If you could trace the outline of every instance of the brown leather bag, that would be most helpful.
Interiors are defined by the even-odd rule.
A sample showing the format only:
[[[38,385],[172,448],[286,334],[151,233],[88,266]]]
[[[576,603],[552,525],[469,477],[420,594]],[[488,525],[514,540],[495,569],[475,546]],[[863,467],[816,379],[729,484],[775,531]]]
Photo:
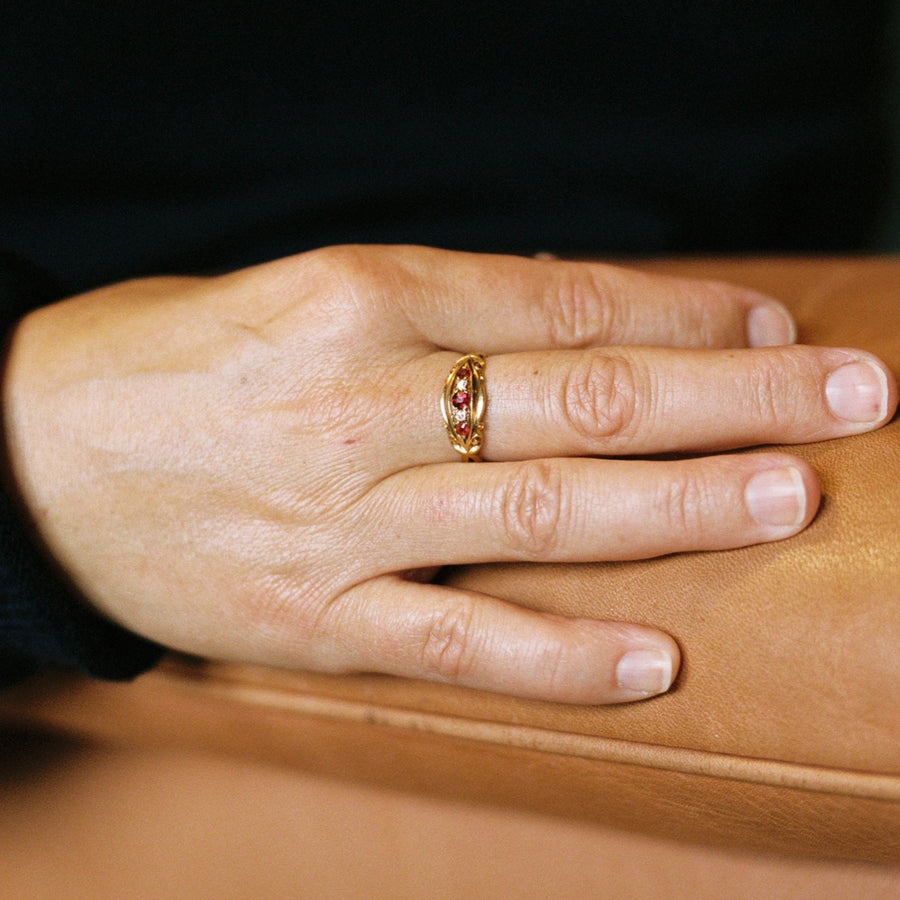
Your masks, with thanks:
[[[900,421],[872,434],[790,449],[811,461],[823,483],[825,502],[810,529],[788,541],[726,552],[678,555],[642,562],[566,566],[498,565],[448,571],[447,580],[545,610],[650,623],[673,633],[683,649],[684,666],[672,692],[648,702],[605,708],[568,707],[380,676],[329,677],[173,658],[127,687],[51,673],[0,695],[0,718],[123,743],[211,751],[357,781],[547,813],[636,832],[716,845],[900,865]],[[787,301],[799,320],[801,342],[868,348],[900,371],[900,260],[826,260],[681,261],[650,264],[653,269],[741,282]]]

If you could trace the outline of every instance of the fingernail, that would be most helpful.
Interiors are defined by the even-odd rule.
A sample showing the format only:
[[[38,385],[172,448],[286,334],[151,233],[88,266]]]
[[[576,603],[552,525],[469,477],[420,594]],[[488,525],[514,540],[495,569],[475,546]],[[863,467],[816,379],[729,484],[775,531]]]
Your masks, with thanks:
[[[781,346],[794,343],[796,339],[796,326],[788,311],[779,305],[771,303],[754,306],[750,311],[747,318],[747,334],[749,347]]]
[[[750,479],[745,488],[745,502],[752,517],[761,525],[785,528],[797,528],[805,519],[807,499],[805,485],[800,471],[794,467],[782,467],[759,472]]]
[[[877,422],[887,415],[888,389],[887,377],[879,367],[867,361],[857,361],[840,367],[832,372],[827,378],[825,388],[826,398],[831,411],[837,416],[849,422],[862,424]]]
[[[673,679],[673,662],[671,656],[662,650],[647,649],[629,651],[622,656],[616,667],[617,684],[621,689],[648,696],[659,694],[669,689]]]

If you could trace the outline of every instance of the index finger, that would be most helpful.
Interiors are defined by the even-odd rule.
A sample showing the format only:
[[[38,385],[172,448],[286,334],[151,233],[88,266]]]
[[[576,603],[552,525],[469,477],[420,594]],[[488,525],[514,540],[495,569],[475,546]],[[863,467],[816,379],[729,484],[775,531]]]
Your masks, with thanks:
[[[548,260],[461,253],[420,248],[401,263],[416,275],[416,288],[395,297],[420,334],[436,346],[468,352],[494,353],[546,349],[573,349],[600,346],[637,344],[692,348],[734,348],[784,345],[795,342],[796,330],[790,314],[780,302],[749,289],[720,282],[679,278],[641,272],[603,263]]]

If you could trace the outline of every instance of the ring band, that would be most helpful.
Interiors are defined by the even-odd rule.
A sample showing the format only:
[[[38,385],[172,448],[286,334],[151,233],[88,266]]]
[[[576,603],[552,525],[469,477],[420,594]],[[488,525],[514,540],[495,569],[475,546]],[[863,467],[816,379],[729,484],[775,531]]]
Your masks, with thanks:
[[[468,354],[457,360],[445,382],[442,397],[442,413],[450,442],[454,450],[460,454],[465,462],[480,461],[480,453],[484,438],[484,416],[487,398],[484,377],[485,357],[475,354]]]

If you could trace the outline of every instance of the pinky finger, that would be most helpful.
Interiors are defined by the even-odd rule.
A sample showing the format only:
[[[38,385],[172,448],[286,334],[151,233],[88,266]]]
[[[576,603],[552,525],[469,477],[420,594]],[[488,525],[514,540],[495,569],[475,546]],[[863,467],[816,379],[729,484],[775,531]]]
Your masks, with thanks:
[[[570,618],[532,611],[485,595],[435,585],[410,582],[396,576],[384,576],[354,588],[331,606],[322,625],[333,635],[340,635],[341,670],[374,671],[454,684],[526,698],[577,704],[611,704],[641,700],[664,692],[670,688],[681,662],[676,641],[660,631],[641,625]]]

